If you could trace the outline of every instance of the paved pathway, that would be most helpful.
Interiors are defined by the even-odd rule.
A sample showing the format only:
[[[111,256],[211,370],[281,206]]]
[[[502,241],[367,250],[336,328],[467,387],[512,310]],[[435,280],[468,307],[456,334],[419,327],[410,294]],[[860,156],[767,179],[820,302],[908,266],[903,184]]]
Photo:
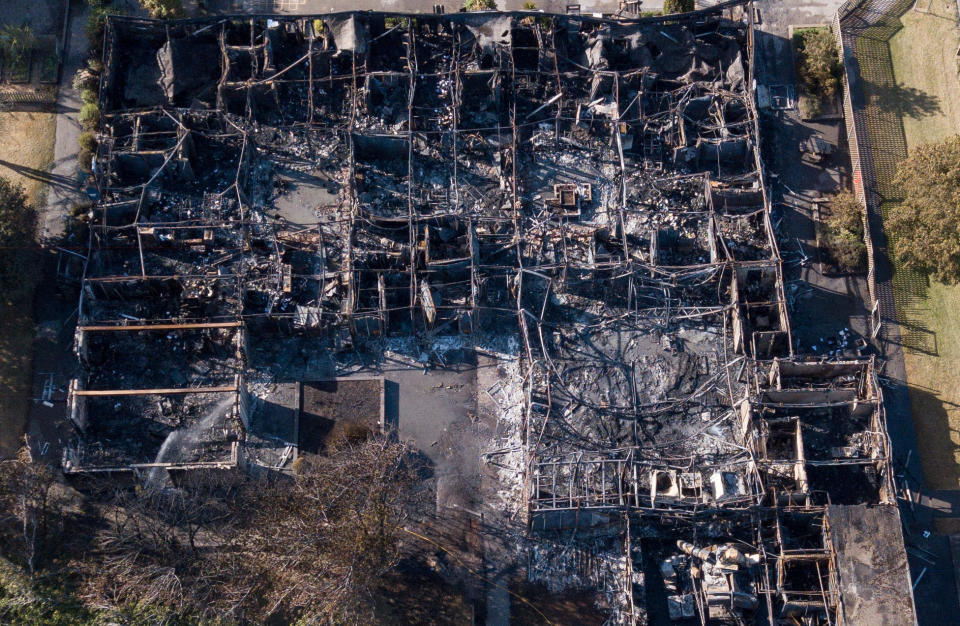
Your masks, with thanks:
[[[82,104],[79,93],[72,86],[72,79],[77,70],[85,64],[88,50],[86,32],[87,2],[74,2],[71,7],[68,41],[58,94],[56,130],[54,157],[50,172],[52,179],[76,181],[76,185],[51,185],[41,219],[42,225],[42,237],[45,242],[64,233],[64,217],[76,202],[85,198],[80,191],[77,162],[78,140],[81,130],[77,117]]]

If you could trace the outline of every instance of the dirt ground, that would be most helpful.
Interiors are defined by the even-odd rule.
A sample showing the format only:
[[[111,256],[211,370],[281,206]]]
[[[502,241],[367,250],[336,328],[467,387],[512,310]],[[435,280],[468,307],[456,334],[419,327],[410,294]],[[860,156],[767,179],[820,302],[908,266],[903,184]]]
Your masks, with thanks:
[[[349,438],[381,431],[380,421],[383,379],[358,379],[354,380],[332,380],[303,383],[303,407],[300,420],[300,445],[302,451],[321,452],[340,438]]]
[[[0,116],[0,132],[4,138],[0,145],[0,176],[23,185],[29,197],[35,206],[42,206],[50,178],[47,169],[53,158],[53,148],[56,125],[56,117],[55,113],[39,112],[2,112]]]
[[[10,455],[18,447],[30,408],[32,347],[34,333],[33,294],[37,277],[25,277],[21,289],[14,293],[6,293],[0,301],[0,421],[0,456]],[[55,115],[51,113],[25,112],[0,112],[0,131],[4,138],[0,143],[0,175],[23,185],[31,201],[36,205],[41,205],[46,194],[47,168],[52,161],[55,129]]]
[[[934,283],[918,294],[896,294],[899,315],[904,323],[922,328],[925,337],[919,349],[905,349],[906,370],[922,466],[928,489],[955,489],[960,487],[960,327],[960,287]],[[953,0],[927,0],[919,3],[900,19],[904,26],[889,42],[897,86],[890,95],[900,107],[908,148],[957,133],[960,128],[960,83],[956,53],[960,39],[957,27],[957,10]]]

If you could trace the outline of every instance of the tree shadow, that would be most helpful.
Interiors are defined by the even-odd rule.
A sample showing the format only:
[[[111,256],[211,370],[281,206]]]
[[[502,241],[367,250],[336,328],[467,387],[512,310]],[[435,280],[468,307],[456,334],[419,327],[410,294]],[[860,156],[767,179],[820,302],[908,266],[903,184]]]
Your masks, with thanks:
[[[960,466],[957,443],[960,432],[951,422],[951,414],[960,419],[957,405],[943,398],[939,391],[934,390],[914,384],[909,384],[910,401],[924,475],[925,483],[929,489],[956,489],[960,484]]]
[[[0,166],[7,168],[29,179],[39,181],[53,186],[71,190],[75,190],[79,188],[79,183],[75,178],[68,176],[54,174],[47,171],[29,167],[0,159]]]
[[[925,92],[917,88],[873,82],[869,82],[866,86],[868,94],[875,99],[882,110],[908,117],[918,119],[931,116],[941,112],[941,105],[939,97]]]

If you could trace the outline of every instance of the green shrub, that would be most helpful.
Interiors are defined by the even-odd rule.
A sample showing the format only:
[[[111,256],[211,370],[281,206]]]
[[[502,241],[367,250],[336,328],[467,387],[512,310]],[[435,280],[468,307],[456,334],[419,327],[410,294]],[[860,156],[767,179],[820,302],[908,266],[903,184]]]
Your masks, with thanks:
[[[81,149],[78,153],[78,164],[82,171],[87,172],[91,172],[92,170],[93,153],[89,150]]]
[[[100,111],[96,103],[88,103],[83,105],[78,115],[78,120],[83,128],[86,130],[93,130],[98,126],[100,118]]]
[[[141,6],[150,13],[151,17],[159,19],[172,19],[184,17],[185,14],[181,0],[140,0]]]
[[[695,0],[664,0],[662,12],[665,15],[690,12],[695,10]]]
[[[72,85],[73,89],[80,91],[94,87],[95,81],[94,76],[87,70],[82,68],[76,72],[72,80]]]
[[[495,0],[465,0],[464,7],[467,11],[497,11]]]
[[[92,58],[97,59],[102,58],[106,16],[110,12],[107,7],[98,5],[92,5],[89,12],[86,28],[89,45],[90,48],[89,53]]]
[[[854,270],[862,268],[866,258],[866,245],[864,239],[863,208],[859,200],[852,193],[839,193],[832,198],[829,205],[829,212],[823,220],[825,242],[830,254],[837,263],[848,269]]]
[[[82,101],[86,104],[98,104],[98,93],[96,89],[86,88],[81,91],[81,97]]]
[[[537,6],[535,2],[534,2],[526,1],[528,2],[524,2],[522,6],[523,10],[536,10]]]
[[[78,143],[82,149],[92,152],[96,151],[98,144],[96,136],[93,132],[86,131],[81,133],[78,139]]]

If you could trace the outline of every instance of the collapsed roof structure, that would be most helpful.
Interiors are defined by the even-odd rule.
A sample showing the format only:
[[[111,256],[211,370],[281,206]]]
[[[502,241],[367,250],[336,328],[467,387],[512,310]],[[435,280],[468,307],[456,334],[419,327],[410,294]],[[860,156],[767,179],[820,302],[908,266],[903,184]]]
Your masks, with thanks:
[[[519,365],[501,381],[519,390],[520,411],[504,411],[494,449],[504,486],[538,541],[529,549],[529,577],[551,584],[595,585],[602,593],[612,623],[680,623],[853,624],[870,609],[913,618],[912,599],[894,497],[880,386],[871,359],[806,362],[794,357],[779,254],[765,189],[753,95],[751,13],[730,3],[684,16],[622,20],[531,12],[425,15],[358,12],[303,17],[255,16],[162,22],[122,17],[107,20],[97,171],[102,200],[94,210],[75,343],[82,373],[71,384],[68,406],[77,434],[63,455],[66,472],[144,475],[208,467],[285,468],[296,453],[295,427],[297,398],[272,399],[271,420],[286,422],[269,434],[258,428],[263,382],[272,376],[265,350],[278,360],[340,359],[408,337],[478,346],[505,337],[515,342]],[[859,544],[851,525],[892,538],[873,555],[840,548]],[[845,591],[882,581],[884,592],[846,603]],[[561,551],[550,543],[573,529],[581,533]],[[872,583],[849,559],[878,567]],[[583,578],[572,554],[596,563]]]

